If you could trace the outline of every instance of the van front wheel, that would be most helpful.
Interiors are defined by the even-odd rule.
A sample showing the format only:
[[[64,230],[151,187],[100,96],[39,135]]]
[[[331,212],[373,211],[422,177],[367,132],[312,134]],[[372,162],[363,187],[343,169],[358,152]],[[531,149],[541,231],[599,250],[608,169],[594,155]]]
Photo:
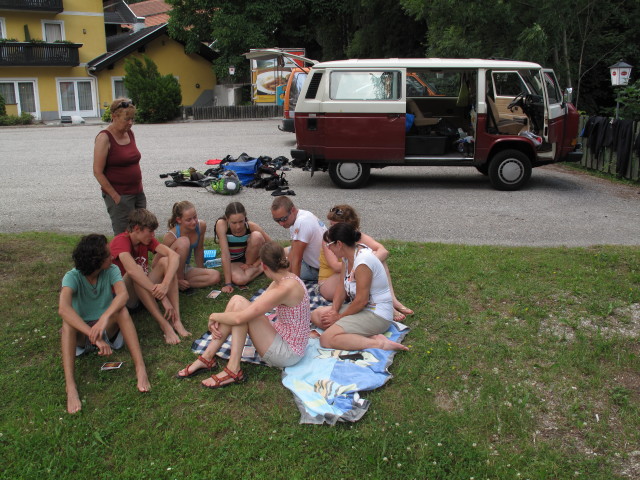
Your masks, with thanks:
[[[340,188],[347,189],[355,189],[365,185],[369,178],[370,174],[370,169],[369,165],[355,162],[346,163],[338,162],[329,164],[329,175],[334,184]]]
[[[492,186],[498,190],[509,191],[514,191],[520,189],[529,179],[531,175],[532,169],[531,163],[527,155],[517,150],[505,150],[496,154],[490,162],[488,173]]]

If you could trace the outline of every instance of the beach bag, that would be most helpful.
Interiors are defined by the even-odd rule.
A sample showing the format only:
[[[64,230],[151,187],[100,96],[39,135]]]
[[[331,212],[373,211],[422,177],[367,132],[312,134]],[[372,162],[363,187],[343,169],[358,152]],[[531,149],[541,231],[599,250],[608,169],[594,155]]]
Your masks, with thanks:
[[[242,187],[241,181],[236,174],[232,171],[225,171],[219,179],[212,181],[210,185],[207,189],[215,193],[225,195],[233,195],[239,192]]]
[[[225,170],[230,170],[236,173],[237,176],[242,184],[243,185],[247,185],[255,179],[255,175],[258,169],[258,159],[252,159],[247,161],[241,162],[231,162],[224,165]]]

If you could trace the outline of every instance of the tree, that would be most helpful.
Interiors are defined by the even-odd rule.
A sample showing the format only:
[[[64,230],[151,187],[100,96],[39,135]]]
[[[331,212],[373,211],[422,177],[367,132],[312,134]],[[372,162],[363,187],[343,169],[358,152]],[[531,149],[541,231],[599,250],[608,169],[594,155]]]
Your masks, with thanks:
[[[126,58],[124,67],[126,74],[124,78],[124,84],[133,101],[137,108],[136,120],[142,123],[157,123],[171,120],[178,116],[182,99],[180,86],[173,74],[160,75],[156,65],[148,56],[143,55],[143,61],[136,57]]]

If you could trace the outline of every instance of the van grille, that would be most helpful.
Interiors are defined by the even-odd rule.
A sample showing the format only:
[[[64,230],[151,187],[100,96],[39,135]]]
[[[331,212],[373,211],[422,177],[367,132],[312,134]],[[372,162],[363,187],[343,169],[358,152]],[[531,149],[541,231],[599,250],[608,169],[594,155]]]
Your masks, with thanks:
[[[307,99],[315,99],[320,83],[323,74],[320,72],[315,72],[309,84],[305,97]]]

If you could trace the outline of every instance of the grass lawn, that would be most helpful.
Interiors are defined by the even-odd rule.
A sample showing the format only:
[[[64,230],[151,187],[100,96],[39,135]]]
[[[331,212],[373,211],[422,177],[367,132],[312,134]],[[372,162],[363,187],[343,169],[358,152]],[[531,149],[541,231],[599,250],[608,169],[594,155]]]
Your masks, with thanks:
[[[104,358],[91,354],[76,361],[76,375],[84,410],[73,416],[66,413],[66,399],[59,347],[57,304],[61,278],[72,266],[70,255],[79,237],[50,234],[0,235],[0,388],[4,393],[0,421],[0,478],[93,478],[212,479],[241,478],[522,479],[599,479],[640,478],[640,247],[546,248],[485,247],[389,242],[391,268],[399,299],[416,311],[406,322],[412,329],[404,341],[412,350],[398,353],[390,369],[395,377],[382,388],[362,395],[373,404],[359,423],[327,426],[298,425],[299,415],[290,392],[281,385],[281,371],[247,364],[249,383],[216,391],[200,388],[198,378],[178,382],[173,375],[193,359],[190,339],[176,346],[164,345],[157,325],[145,311],[134,315],[152,386],[150,394],[137,393],[133,365],[125,348],[109,358],[126,362],[121,370],[100,372]],[[226,295],[210,301],[202,289],[194,296],[180,298],[184,324],[196,337],[205,332],[208,312],[224,310]],[[262,278],[247,294],[267,283]]]

